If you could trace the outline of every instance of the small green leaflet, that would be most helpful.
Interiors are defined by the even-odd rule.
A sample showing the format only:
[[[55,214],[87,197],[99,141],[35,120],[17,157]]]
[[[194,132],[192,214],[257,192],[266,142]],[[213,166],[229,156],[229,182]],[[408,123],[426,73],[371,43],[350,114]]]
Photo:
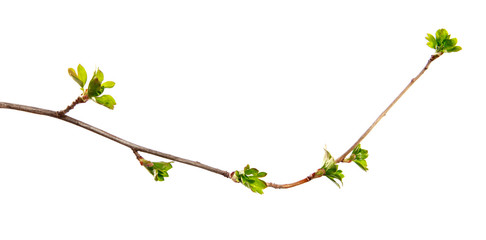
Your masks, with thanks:
[[[331,168],[334,164],[335,166],[335,160],[332,156],[327,150],[328,149],[324,148],[325,154],[324,154],[322,170],[323,169],[325,170]]]
[[[259,172],[259,170],[255,168],[250,168],[250,166],[246,165],[243,171],[235,171],[234,174],[230,177],[236,182],[237,182],[241,183],[252,191],[261,194],[263,194],[263,188],[264,190],[267,186],[266,182],[265,182],[259,178],[264,178],[267,174],[266,172]]]
[[[108,108],[113,110],[114,109],[114,105],[116,105],[115,99],[110,95],[103,95],[99,97],[95,97],[95,101],[100,104]]]
[[[82,81],[76,72],[73,68],[69,68],[68,70],[68,74],[73,78],[73,80],[81,86],[81,88],[82,90],[84,86],[86,81]]]
[[[83,81],[82,82],[82,86],[81,87],[83,88],[87,80],[87,75],[86,71],[82,65],[80,63],[77,68],[78,72],[78,76],[79,80]]]
[[[101,82],[97,77],[93,76],[93,77],[90,81],[88,87],[88,97],[90,98],[99,96],[103,92],[101,89]],[[96,75],[95,73],[94,75]]]
[[[103,73],[98,69],[94,72],[92,79],[90,81],[88,89],[88,97],[90,98],[99,96],[104,92],[104,88],[105,88],[102,84],[104,77]]]
[[[104,75],[102,71],[98,68],[96,72],[95,71],[96,76],[99,80],[101,83],[104,79]]]
[[[429,42],[427,44],[430,48],[435,49],[437,45],[437,43],[433,35],[429,34],[428,33],[426,38]]]
[[[83,90],[87,80],[87,76],[86,72],[84,68],[80,63],[77,68],[78,72],[78,73],[72,68],[68,68],[68,74],[72,77],[75,82],[79,84],[82,90]]]
[[[104,82],[102,85],[103,88],[113,88],[115,85],[116,84],[112,81],[106,81],[108,82]]]
[[[444,41],[450,37],[450,36],[447,31],[448,30],[442,29],[440,29],[436,31],[436,40],[439,46],[440,45],[444,42]]]

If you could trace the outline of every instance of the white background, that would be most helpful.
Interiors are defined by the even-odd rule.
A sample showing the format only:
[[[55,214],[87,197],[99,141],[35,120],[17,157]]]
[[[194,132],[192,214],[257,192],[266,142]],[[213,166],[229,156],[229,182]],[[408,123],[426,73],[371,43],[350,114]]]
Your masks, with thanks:
[[[446,54],[437,60],[361,144],[370,152],[368,173],[363,172],[355,164],[341,165],[345,175],[343,189],[322,178],[289,190],[266,189],[263,196],[216,174],[175,162],[165,182],[155,182],[127,148],[73,125],[51,118],[0,108],[0,239],[276,239],[284,237],[290,239],[484,239],[485,204],[485,102],[485,18],[481,1],[286,1],[178,1],[1,1],[0,8],[0,100],[55,110],[63,109],[80,94],[79,87],[67,74],[67,68],[83,64],[90,75],[98,66],[105,74],[105,79],[117,82],[115,88],[106,90],[117,102],[114,112],[92,102],[76,107],[69,115],[133,142],[229,171],[241,169],[247,164],[267,172],[268,182],[289,183],[302,179],[321,166],[324,146],[337,157],[353,143],[426,63],[433,50],[427,47],[424,36],[445,27],[464,49],[458,53]],[[143,154],[150,161],[164,160]]]

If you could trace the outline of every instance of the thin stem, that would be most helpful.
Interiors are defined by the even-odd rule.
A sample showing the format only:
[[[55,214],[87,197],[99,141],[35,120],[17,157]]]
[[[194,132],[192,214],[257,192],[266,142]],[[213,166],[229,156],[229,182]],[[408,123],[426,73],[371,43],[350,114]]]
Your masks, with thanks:
[[[442,55],[442,53],[439,53],[432,55],[425,66],[419,73],[416,77],[414,77],[406,87],[378,117],[373,123],[360,137],[348,150],[335,160],[336,163],[342,162],[349,153],[353,151],[353,150],[371,131],[393,106],[404,94],[423,74],[428,68],[431,63],[436,59]],[[317,177],[315,172],[303,179],[289,184],[283,184],[267,183],[267,187],[272,187],[278,189],[283,189],[295,187],[308,182]]]
[[[147,153],[178,162],[197,167],[204,169],[211,172],[216,173],[228,178],[230,174],[226,171],[203,164],[199,162],[179,157],[169,154],[165,153],[142,146],[133,143],[109,133],[105,131],[90,125],[86,123],[71,117],[64,115],[59,115],[58,112],[40,108],[4,102],[0,102],[0,108],[4,108],[9,109],[22,111],[51,117],[59,119],[70,123],[100,135],[111,140],[116,142],[129,148],[133,151],[138,151]]]
[[[268,181],[267,186],[270,187],[277,189],[286,189],[290,188],[295,187],[308,182],[315,178],[316,178],[314,173],[309,176],[303,179],[293,183],[287,184],[278,184],[269,182]]]
[[[82,95],[80,96],[68,106],[63,110],[59,111],[57,111],[58,116],[62,116],[65,115],[77,105],[77,104],[84,103],[88,100],[87,97],[87,96]]]
[[[418,75],[411,80],[410,82],[402,91],[392,102],[378,117],[372,124],[358,139],[351,147],[338,158],[334,161],[337,163],[342,162],[348,154],[352,152],[354,148],[356,148],[360,143],[371,131],[378,123],[388,112],[395,104],[407,91],[423,74],[428,68],[429,66],[432,62],[443,54],[444,53],[440,52],[431,56],[424,68],[420,71]]]
[[[141,161],[143,158],[138,152],[137,150],[132,149],[132,150],[136,157],[138,161]]]

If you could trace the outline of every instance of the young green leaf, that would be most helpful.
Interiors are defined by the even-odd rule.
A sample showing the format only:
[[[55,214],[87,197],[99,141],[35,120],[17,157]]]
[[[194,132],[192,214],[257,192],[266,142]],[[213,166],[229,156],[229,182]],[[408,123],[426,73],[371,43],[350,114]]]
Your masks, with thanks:
[[[116,102],[114,98],[110,95],[103,95],[99,97],[94,97],[96,102],[108,108],[113,110],[114,109],[114,105],[116,105]]]
[[[263,181],[259,179],[255,179],[254,182],[251,183],[250,188],[251,190],[260,194],[263,194],[263,188],[264,190],[267,186],[267,184]]]
[[[76,73],[76,72],[73,68],[69,68],[68,70],[68,74],[73,78],[73,80],[81,86],[81,88],[83,88],[85,84],[86,83],[82,81]]]
[[[89,98],[96,97],[102,94],[103,91],[101,87],[101,82],[96,76],[92,76],[94,77],[90,80],[88,87],[88,89],[87,93]]]
[[[261,178],[266,176],[268,174],[265,172],[259,172],[255,175],[259,178]]]
[[[446,29],[440,29],[436,31],[436,40],[438,44],[438,45],[442,45],[444,41],[450,37],[450,36],[447,31]]]
[[[352,154],[356,156],[356,158],[354,159],[361,160],[365,160],[368,156],[368,151],[366,149],[362,149],[360,144],[359,144],[353,149]]]
[[[78,72],[78,76],[80,81],[82,81],[82,87],[84,87],[84,86],[87,81],[87,75],[86,71],[82,65],[80,63],[77,68]]]
[[[103,88],[113,88],[115,86],[115,82],[111,81],[106,81],[108,82],[104,82],[102,85]]]
[[[111,109],[113,109],[113,107],[116,103],[113,98],[109,95],[104,95],[100,97],[99,96],[104,92],[105,88],[113,88],[116,84],[112,81],[108,81],[103,83],[104,75],[102,71],[98,69],[94,72],[92,79],[91,79],[89,84],[87,93],[88,97],[94,99],[96,102],[101,104]]]
[[[429,35],[428,33],[426,38],[428,41],[427,45],[433,49],[435,49],[437,45],[437,44],[436,40],[434,36],[430,34]]]
[[[250,168],[252,169],[248,169],[244,171],[245,175],[253,175],[258,173],[258,170],[254,168]]]
[[[328,152],[326,148],[324,148],[325,154],[324,153],[323,164],[322,169],[326,170],[330,168],[334,165],[336,164],[335,161],[335,160],[329,152]]]
[[[450,53],[451,52],[457,52],[463,49],[461,48],[463,47],[458,46],[455,46],[453,47],[445,50]]]
[[[171,162],[155,162],[153,163],[155,165],[153,166],[154,172],[154,176],[156,181],[164,181],[164,177],[169,177],[168,172],[166,172],[172,168]]]
[[[366,160],[354,160],[354,161],[362,170],[367,171],[368,171],[367,164]]]
[[[454,47],[457,43],[457,38],[451,38],[453,39],[449,39],[445,41],[446,45],[445,43],[446,48]]]
[[[98,81],[103,82],[104,78],[104,75],[102,71],[98,69],[96,72],[96,77],[100,80]]]

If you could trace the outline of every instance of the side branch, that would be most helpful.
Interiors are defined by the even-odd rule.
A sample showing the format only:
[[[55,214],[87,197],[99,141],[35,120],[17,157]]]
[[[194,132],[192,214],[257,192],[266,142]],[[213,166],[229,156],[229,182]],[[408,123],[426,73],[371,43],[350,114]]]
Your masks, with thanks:
[[[432,62],[443,54],[441,51],[440,53],[432,55],[425,66],[419,73],[416,77],[413,78],[410,82],[402,91],[392,102],[378,117],[372,124],[359,138],[351,147],[338,158],[334,161],[337,163],[341,162],[345,159],[347,155],[353,151],[353,149],[357,147],[361,142],[371,131],[378,123],[388,112],[395,104],[408,90],[424,73]]]
[[[80,96],[68,106],[63,110],[57,112],[59,118],[60,117],[65,115],[71,110],[78,104],[87,102],[88,98],[86,97],[88,96],[82,95]]]
[[[372,124],[359,138],[351,147],[338,158],[334,161],[337,163],[341,162],[345,160],[346,156],[352,152],[371,131],[378,123],[388,112],[395,104],[408,90],[424,73],[428,68],[431,63],[444,53],[440,52],[431,56],[424,68],[420,71],[418,75],[411,80],[410,82],[402,91],[392,102],[378,117]],[[316,171],[305,178],[301,180],[297,181],[293,183],[285,184],[267,183],[267,187],[272,187],[278,189],[285,189],[294,187],[308,182],[323,175],[316,174],[319,173]]]
[[[64,115],[60,115],[59,112],[49,110],[35,107],[16,104],[4,102],[0,102],[0,108],[3,108],[21,111],[47,116],[62,120],[83,128],[90,131],[116,142],[129,148],[134,151],[138,151],[147,153],[171,160],[204,169],[211,172],[219,174],[225,177],[229,178],[229,173],[226,171],[203,164],[199,162],[179,157],[169,154],[138,145],[123,139],[86,123],[71,117]]]

